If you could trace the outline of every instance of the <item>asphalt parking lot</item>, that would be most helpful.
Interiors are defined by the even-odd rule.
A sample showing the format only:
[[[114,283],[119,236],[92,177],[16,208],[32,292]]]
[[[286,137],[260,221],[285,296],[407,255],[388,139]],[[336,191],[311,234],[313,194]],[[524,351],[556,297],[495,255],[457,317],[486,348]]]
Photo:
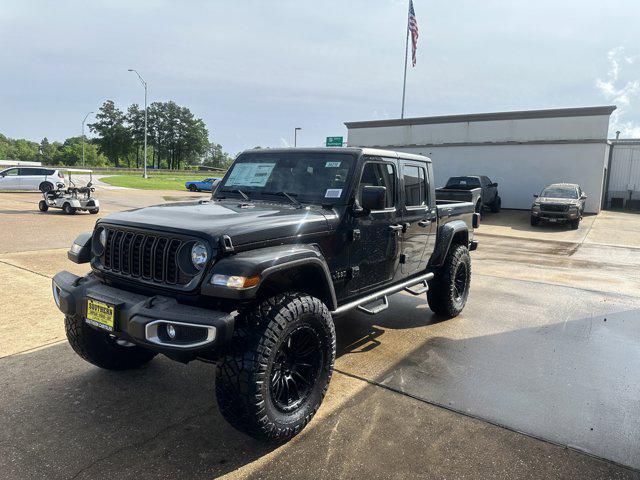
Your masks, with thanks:
[[[217,412],[213,390],[213,366],[198,362],[185,366],[160,357],[136,372],[104,372],[79,359],[66,343],[62,319],[50,295],[50,277],[59,270],[86,271],[66,260],[66,250],[77,233],[90,230],[97,216],[37,212],[37,193],[4,193],[0,198],[0,355],[0,470],[2,479],[195,478],[355,478],[640,478],[640,322],[640,215],[606,212],[586,218],[577,232],[558,225],[530,228],[527,212],[510,211],[486,215],[477,237],[481,247],[472,255],[474,276],[468,305],[460,318],[440,323],[433,318],[424,298],[403,294],[392,297],[391,307],[378,316],[351,313],[337,321],[339,359],[328,395],[318,415],[299,437],[277,448],[250,440],[228,426]],[[208,195],[172,192],[100,190],[102,209],[98,216],[127,208]]]

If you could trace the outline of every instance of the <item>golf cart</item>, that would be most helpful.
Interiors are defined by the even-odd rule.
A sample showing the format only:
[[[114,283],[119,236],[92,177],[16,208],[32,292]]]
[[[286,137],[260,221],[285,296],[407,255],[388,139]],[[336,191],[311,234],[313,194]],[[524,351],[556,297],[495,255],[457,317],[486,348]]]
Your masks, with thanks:
[[[74,214],[78,211],[87,211],[92,214],[97,214],[99,211],[99,201],[91,195],[96,190],[92,185],[92,170],[78,169],[67,169],[68,187],[59,182],[55,182],[56,188],[47,192],[43,192],[43,199],[38,204],[40,212],[46,212],[50,208],[57,208],[61,209],[67,214]],[[72,178],[75,173],[77,181],[78,174],[88,174],[90,180],[83,186],[78,186]]]

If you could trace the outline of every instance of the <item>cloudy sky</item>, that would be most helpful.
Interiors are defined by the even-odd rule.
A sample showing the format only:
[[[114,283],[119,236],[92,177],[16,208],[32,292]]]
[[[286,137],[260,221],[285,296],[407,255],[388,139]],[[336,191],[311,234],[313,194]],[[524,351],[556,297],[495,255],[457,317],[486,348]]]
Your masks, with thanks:
[[[320,146],[326,136],[347,134],[342,122],[399,117],[408,0],[269,0],[184,0],[180,1],[118,0],[73,1],[3,0],[0,9],[0,133],[16,138],[61,140],[79,134],[84,113],[97,109],[104,99],[112,99],[121,107],[144,100],[142,88],[128,68],[137,68],[148,81],[150,100],[175,100],[205,120],[212,138],[232,154],[253,146],[281,146],[293,143],[293,128],[300,126],[299,145]],[[420,33],[417,67],[409,69],[406,116],[418,116],[593,105],[616,104],[619,108],[611,130],[621,129],[624,136],[640,137],[640,2],[636,0],[526,0],[414,0]]]

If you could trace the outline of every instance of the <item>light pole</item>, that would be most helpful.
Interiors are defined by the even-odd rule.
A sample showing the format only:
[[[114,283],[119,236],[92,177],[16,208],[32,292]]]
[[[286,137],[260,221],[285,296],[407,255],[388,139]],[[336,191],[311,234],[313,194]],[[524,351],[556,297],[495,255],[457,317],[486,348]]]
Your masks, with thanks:
[[[84,168],[85,164],[85,123],[87,119],[90,114],[94,113],[95,112],[90,112],[85,115],[85,116],[82,122],[82,165]]]
[[[297,135],[298,131],[302,130],[301,127],[295,127],[294,132],[294,147],[297,147]]]
[[[144,169],[143,178],[148,178],[147,173],[147,83],[136,69],[128,69],[128,71],[136,73],[144,88]]]

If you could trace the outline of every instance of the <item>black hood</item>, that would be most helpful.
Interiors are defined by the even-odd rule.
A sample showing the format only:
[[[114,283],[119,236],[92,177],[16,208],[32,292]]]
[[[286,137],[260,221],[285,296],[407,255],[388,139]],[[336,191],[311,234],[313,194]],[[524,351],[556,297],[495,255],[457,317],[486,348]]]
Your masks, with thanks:
[[[234,245],[238,245],[325,231],[330,228],[321,207],[311,206],[298,207],[294,205],[280,204],[258,201],[247,204],[236,198],[203,202],[182,202],[149,207],[116,213],[103,218],[98,222],[156,231],[171,232],[203,237],[215,242],[222,235],[230,236]]]

